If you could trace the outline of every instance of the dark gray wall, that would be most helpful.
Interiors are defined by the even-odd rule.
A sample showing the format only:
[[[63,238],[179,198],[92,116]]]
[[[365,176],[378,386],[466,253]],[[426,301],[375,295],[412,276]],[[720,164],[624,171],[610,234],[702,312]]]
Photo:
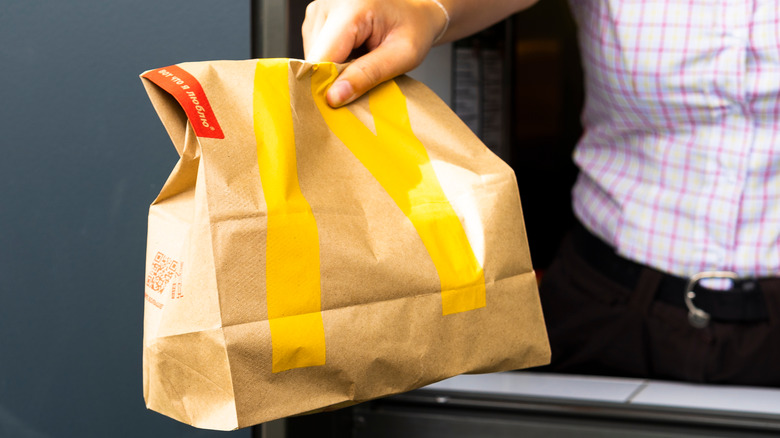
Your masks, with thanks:
[[[145,409],[142,394],[142,320],[147,210],[176,161],[176,154],[137,77],[144,70],[184,61],[249,58],[250,54],[249,1],[182,0],[178,1],[134,0],[0,0],[0,437],[168,437],[249,436],[251,431],[220,433],[195,429]]]

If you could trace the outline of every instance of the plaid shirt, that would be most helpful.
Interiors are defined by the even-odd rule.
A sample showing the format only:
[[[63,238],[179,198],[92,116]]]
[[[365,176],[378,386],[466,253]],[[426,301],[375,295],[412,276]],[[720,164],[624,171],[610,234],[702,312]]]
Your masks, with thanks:
[[[772,0],[570,0],[579,29],[587,96],[582,118],[586,130],[574,154],[581,173],[573,191],[575,212],[586,227],[612,245],[625,257],[679,276],[689,276],[700,271],[718,269],[734,271],[743,276],[780,275],[780,80],[780,1]]]

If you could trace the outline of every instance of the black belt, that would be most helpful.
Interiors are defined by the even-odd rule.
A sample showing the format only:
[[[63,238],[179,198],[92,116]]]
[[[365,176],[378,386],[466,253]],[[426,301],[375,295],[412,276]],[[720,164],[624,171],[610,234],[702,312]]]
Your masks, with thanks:
[[[714,290],[703,287],[700,283],[695,284],[693,291],[695,295],[695,306],[709,314],[712,319],[727,322],[747,322],[767,320],[769,316],[765,300],[757,279],[732,279],[732,287],[727,290]],[[614,281],[630,290],[635,290],[642,271],[650,268],[617,255],[613,248],[591,233],[578,223],[575,227],[572,236],[575,250],[592,267]],[[685,295],[690,280],[660,272],[662,277],[655,296],[656,300],[686,308]]]

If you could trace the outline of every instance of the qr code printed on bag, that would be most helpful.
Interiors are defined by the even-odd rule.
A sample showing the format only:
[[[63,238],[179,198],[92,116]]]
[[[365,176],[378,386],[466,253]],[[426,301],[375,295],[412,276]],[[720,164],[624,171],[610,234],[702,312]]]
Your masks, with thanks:
[[[160,252],[157,252],[154,259],[151,264],[151,272],[147,275],[146,284],[150,289],[161,294],[174,275],[180,274],[180,262],[179,262]]]

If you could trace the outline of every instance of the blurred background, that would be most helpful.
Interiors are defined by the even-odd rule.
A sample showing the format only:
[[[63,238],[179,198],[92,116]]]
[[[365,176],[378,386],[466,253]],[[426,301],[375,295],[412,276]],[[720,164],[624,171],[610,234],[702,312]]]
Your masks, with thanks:
[[[1,0],[0,11],[0,265],[0,437],[19,438],[68,437],[206,437],[226,434],[194,429],[147,410],[143,402],[141,362],[146,224],[148,209],[177,160],[176,152],[152,107],[138,77],[143,71],[185,61],[250,58],[251,52],[251,4],[247,1],[216,2],[205,0],[189,0],[185,2],[70,0],[66,1]],[[230,434],[249,437],[250,429]]]

